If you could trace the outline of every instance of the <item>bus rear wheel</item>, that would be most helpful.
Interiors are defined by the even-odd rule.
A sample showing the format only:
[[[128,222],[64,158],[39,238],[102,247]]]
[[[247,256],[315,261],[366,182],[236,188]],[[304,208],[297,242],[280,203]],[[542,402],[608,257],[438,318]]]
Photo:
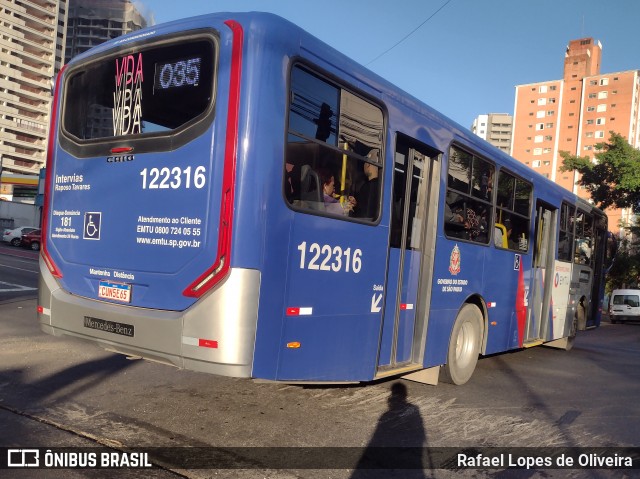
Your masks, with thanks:
[[[479,354],[483,328],[482,326],[483,320],[481,312],[475,305],[469,304],[465,304],[459,312],[456,318],[452,331],[447,356],[447,362],[444,368],[442,381],[458,385],[465,384],[471,377],[475,369],[478,359]]]

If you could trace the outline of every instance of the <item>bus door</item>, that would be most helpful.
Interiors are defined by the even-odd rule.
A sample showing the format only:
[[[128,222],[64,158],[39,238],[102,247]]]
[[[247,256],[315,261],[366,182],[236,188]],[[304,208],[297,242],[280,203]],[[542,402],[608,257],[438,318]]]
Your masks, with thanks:
[[[532,278],[529,295],[529,304],[527,322],[525,331],[524,344],[541,341],[545,339],[548,331],[554,275],[550,273],[554,271],[556,243],[557,210],[539,201],[536,206],[536,216]]]
[[[386,297],[378,362],[378,378],[404,368],[411,369],[417,364],[421,365],[424,352],[424,346],[434,253],[436,208],[440,171],[439,152],[399,135],[395,153],[389,252],[387,280],[385,287]]]

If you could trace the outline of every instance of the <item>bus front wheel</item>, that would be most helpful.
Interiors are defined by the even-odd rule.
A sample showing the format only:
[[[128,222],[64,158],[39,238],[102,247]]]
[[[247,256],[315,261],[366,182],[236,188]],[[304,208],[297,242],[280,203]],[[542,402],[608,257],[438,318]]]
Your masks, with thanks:
[[[452,331],[447,356],[447,362],[443,369],[444,374],[442,380],[446,382],[458,385],[465,384],[471,377],[475,369],[478,359],[482,337],[483,324],[483,320],[481,312],[475,305],[469,304],[465,304],[459,312],[456,318]]]

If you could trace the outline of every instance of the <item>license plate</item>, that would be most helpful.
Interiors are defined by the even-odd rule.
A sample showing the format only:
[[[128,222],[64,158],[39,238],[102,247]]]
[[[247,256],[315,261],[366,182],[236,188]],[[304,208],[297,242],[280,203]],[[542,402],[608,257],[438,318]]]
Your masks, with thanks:
[[[128,303],[131,301],[131,284],[120,283],[103,280],[99,282],[98,294],[99,298],[108,299],[121,302]]]

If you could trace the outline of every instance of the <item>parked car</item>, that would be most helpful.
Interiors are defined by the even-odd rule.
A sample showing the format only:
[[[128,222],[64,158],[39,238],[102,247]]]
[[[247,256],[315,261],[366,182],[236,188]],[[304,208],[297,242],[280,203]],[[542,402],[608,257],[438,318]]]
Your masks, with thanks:
[[[37,229],[29,233],[22,235],[21,240],[21,245],[32,250],[37,251],[40,249],[41,239],[41,230]]]
[[[19,246],[21,242],[22,235],[27,234],[34,231],[39,229],[37,227],[25,226],[14,228],[15,229],[5,230],[3,235],[2,240],[9,243],[14,246]]]
[[[640,320],[640,290],[636,289],[619,289],[613,291],[609,303],[609,318],[611,323],[621,322],[628,320]]]

